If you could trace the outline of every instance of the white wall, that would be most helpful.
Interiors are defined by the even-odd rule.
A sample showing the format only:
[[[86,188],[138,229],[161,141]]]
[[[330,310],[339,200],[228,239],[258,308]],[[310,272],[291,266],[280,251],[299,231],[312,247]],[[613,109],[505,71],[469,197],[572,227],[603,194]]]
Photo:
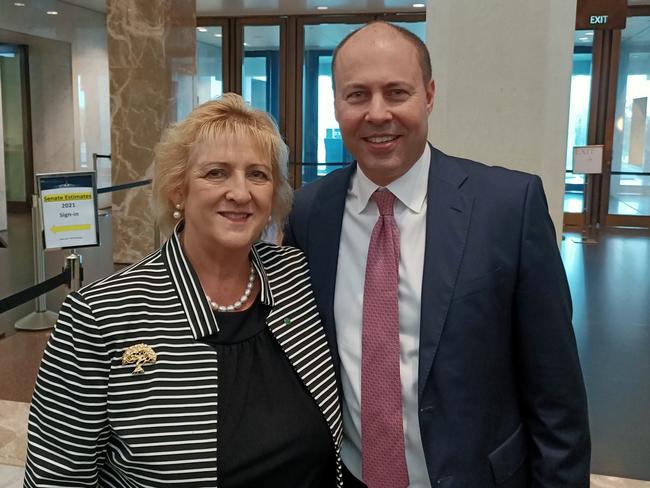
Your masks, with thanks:
[[[431,142],[443,151],[456,155],[537,174],[542,177],[556,230],[561,236],[570,85],[576,0],[523,1],[519,0],[492,0],[485,2],[470,0],[438,0],[427,3],[427,42],[432,56],[433,74],[437,88],[429,134]]]
[[[35,172],[46,166],[48,171],[86,169],[92,167],[92,153],[110,154],[110,115],[106,15],[55,0],[24,2],[26,7],[15,7],[12,2],[0,2],[0,29],[13,32],[0,34],[0,42],[14,42],[17,37],[30,47],[30,78],[32,86],[32,123],[35,128],[42,128],[45,140],[33,133]],[[109,186],[111,181],[110,163],[100,160],[98,171],[98,186]],[[66,43],[68,52],[67,68],[65,57],[50,51],[60,42]],[[60,13],[55,16],[45,14],[45,10],[55,10]],[[105,196],[100,202],[101,207],[108,204]],[[58,42],[47,44],[47,40]]]

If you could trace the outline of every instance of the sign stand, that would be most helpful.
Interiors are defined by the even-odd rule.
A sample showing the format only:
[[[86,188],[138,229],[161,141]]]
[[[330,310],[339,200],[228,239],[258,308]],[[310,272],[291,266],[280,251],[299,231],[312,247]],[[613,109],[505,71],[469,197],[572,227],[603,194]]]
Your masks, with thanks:
[[[72,280],[71,292],[78,290],[81,282],[81,256],[77,254],[75,248],[99,245],[96,180],[94,172],[73,172],[69,173],[43,174],[36,175],[38,194],[33,196],[32,220],[33,229],[34,267],[35,280],[37,284],[45,281],[45,249],[59,249],[72,248],[72,254],[66,258],[66,263],[71,266]],[[36,299],[36,310],[16,322],[14,328],[22,330],[41,330],[54,327],[58,317],[56,313],[47,310],[45,293]]]
[[[583,196],[583,204],[584,226],[582,232],[582,238],[578,240],[574,238],[574,242],[587,245],[592,244],[598,244],[598,223],[593,222],[594,217],[593,206],[595,205],[593,191],[594,179],[593,175],[602,174],[604,145],[589,145],[587,146],[575,146],[573,149],[573,174],[584,174],[586,178],[585,190]]]

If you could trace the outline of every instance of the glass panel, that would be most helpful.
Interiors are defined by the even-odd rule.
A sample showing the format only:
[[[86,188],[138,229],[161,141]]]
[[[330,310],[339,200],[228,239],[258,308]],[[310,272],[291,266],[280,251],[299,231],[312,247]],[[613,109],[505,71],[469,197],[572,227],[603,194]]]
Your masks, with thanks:
[[[244,36],[243,49],[244,57],[242,67],[242,97],[254,107],[269,112],[279,123],[280,93],[280,73],[279,58],[280,26],[276,25],[268,26],[244,26]]]
[[[213,26],[211,27],[198,27],[196,34],[196,62],[197,66],[196,89],[196,105],[217,98],[223,94],[223,62],[222,39],[223,32],[221,26]]]
[[[609,214],[644,216],[650,216],[650,175],[623,175],[612,175],[609,205]]]
[[[613,149],[610,184],[609,213],[620,215],[641,215],[650,216],[650,159],[648,99],[650,95],[650,17],[630,17],[622,34],[617,91]]]
[[[22,78],[21,62],[22,52],[17,46],[4,44],[0,44],[0,84],[1,88],[0,95],[2,99],[3,136],[5,171],[6,196],[7,202],[27,202],[25,172],[25,162],[24,127],[23,115]]]
[[[308,183],[353,160],[342,141],[338,124],[334,115],[334,96],[332,86],[332,73],[331,66],[333,50],[347,34],[364,24],[319,24],[317,25],[305,25],[304,30],[305,43],[303,65],[302,162],[302,184]],[[400,22],[399,25],[408,29],[423,39],[426,28],[425,22]]]
[[[592,75],[592,65],[593,31],[576,31],[575,35],[573,61],[573,68],[571,80],[570,106],[566,164],[564,207],[564,212],[579,213],[583,212],[584,197],[585,175],[573,173],[573,146],[582,146],[587,144],[589,120],[589,106]]]

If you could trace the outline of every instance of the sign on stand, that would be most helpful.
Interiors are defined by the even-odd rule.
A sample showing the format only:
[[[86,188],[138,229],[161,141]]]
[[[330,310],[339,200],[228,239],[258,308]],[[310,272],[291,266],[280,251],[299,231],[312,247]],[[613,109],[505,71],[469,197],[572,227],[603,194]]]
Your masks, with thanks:
[[[573,174],[599,174],[603,172],[603,145],[591,145],[587,146],[574,146],[573,151]]]
[[[45,249],[64,248],[75,248],[99,245],[96,181],[94,172],[70,172],[72,173],[36,174],[39,202],[41,210]]]

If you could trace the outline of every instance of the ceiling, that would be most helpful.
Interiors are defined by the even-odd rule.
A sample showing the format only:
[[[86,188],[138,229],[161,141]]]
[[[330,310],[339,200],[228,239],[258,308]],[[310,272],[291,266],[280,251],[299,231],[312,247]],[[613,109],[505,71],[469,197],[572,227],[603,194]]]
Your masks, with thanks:
[[[426,4],[427,0],[196,0],[197,10],[197,16],[201,17],[212,16],[238,16],[261,15],[299,15],[326,13],[328,14],[376,12],[423,12],[426,8],[412,6],[417,2]],[[106,12],[106,0],[60,0],[65,2],[100,12]],[[327,6],[328,10],[318,10],[317,6]]]

